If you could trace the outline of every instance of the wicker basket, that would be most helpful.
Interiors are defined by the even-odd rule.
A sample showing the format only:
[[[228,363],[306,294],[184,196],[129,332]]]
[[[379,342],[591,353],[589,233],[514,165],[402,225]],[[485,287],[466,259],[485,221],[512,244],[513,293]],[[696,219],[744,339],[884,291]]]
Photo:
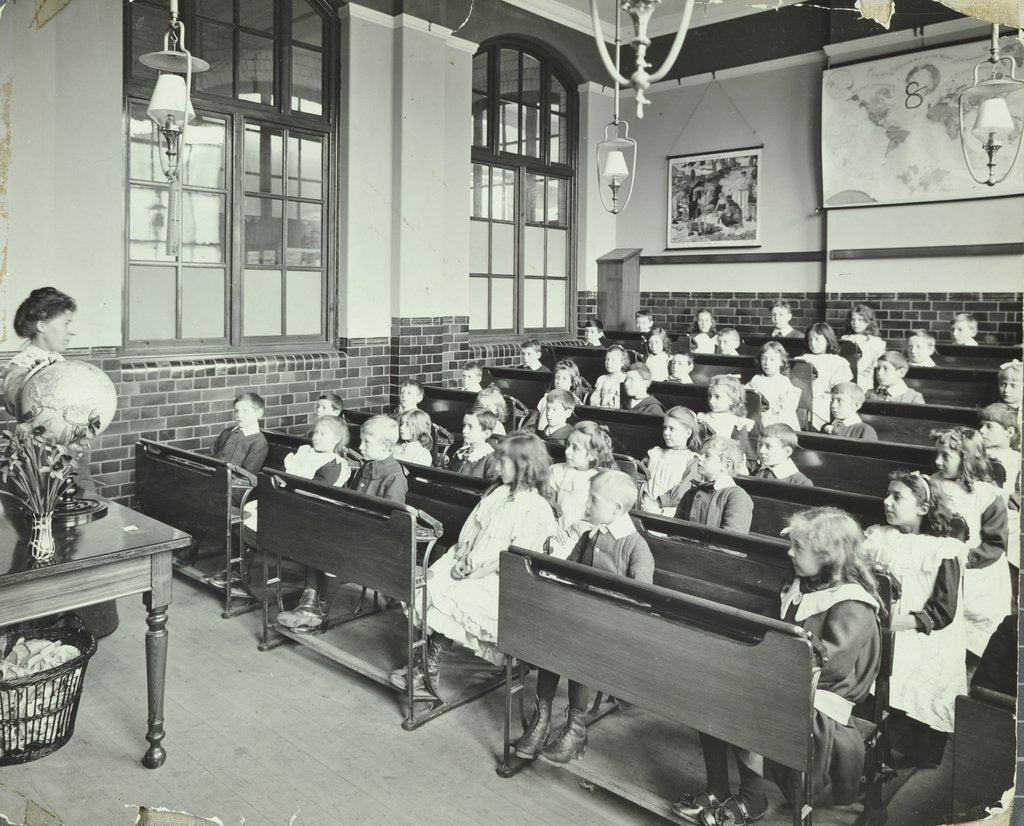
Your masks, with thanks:
[[[43,757],[63,747],[73,734],[87,663],[96,650],[96,641],[77,614],[67,614],[7,628],[0,647],[0,659],[6,657],[20,638],[53,640],[76,647],[81,653],[65,664],[24,677],[0,682],[0,766],[24,763]]]

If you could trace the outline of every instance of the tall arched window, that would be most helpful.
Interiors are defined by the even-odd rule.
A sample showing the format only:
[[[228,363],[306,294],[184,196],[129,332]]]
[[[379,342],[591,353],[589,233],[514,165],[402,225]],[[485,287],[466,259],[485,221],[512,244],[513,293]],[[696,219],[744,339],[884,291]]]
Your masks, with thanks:
[[[520,42],[502,41],[481,46],[473,61],[473,120],[470,283],[470,329],[484,334],[559,332],[569,330],[574,291],[575,179],[576,156],[577,96],[567,74],[554,60],[535,47]]]
[[[137,0],[124,6],[128,172],[125,307],[125,347],[169,350],[304,347],[329,341],[334,247],[332,232],[334,129],[337,107],[338,30],[332,6],[324,0],[181,0],[182,18],[187,27],[187,45],[211,64],[210,70],[195,77],[192,101],[200,121],[190,129],[182,163],[183,213],[180,262],[166,255],[167,185],[160,166],[157,134],[145,111],[157,74],[138,62],[139,54],[160,49],[169,14],[162,0]]]

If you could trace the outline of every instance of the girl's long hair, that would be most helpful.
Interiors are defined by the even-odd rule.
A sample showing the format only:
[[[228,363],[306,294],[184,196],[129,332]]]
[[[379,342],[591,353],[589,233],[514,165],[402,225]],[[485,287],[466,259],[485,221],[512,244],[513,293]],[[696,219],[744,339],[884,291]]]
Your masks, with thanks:
[[[710,316],[711,322],[709,330],[707,334],[710,337],[715,337],[717,328],[717,321],[713,312],[708,308],[701,308],[694,316],[691,331],[691,336],[700,333],[698,322],[699,317],[702,313]]]
[[[699,436],[700,428],[695,415],[690,409],[684,406],[675,406],[666,411],[664,418],[671,418],[677,421],[691,431],[691,435],[687,442],[686,448],[694,452],[700,452],[701,448],[701,441]]]
[[[584,382],[578,367],[574,361],[566,359],[557,362],[552,373],[552,377],[547,387],[547,392],[555,388],[555,376],[560,369],[569,372],[571,377],[571,383],[570,392],[578,399],[582,398],[581,394],[584,393]]]
[[[829,587],[845,583],[857,583],[875,598],[880,609],[883,605],[869,559],[863,550],[863,531],[854,519],[845,512],[835,507],[818,507],[796,513],[790,519],[788,533],[789,537],[797,537],[803,545],[811,550],[822,566],[816,577],[808,580],[812,586]]]
[[[332,432],[337,440],[333,451],[338,455],[344,457],[345,455],[345,450],[349,444],[350,438],[349,426],[344,417],[329,415],[318,417],[314,423],[314,427],[310,432],[310,437],[317,426],[324,423]]]
[[[836,334],[831,325],[824,323],[816,323],[807,328],[805,338],[809,341],[811,333],[822,336],[826,341],[826,353],[831,354],[837,354],[841,351]]]
[[[573,432],[585,435],[587,439],[587,450],[593,457],[592,468],[597,469],[618,469],[614,458],[611,438],[607,427],[596,422],[588,420],[583,420],[576,423],[573,428]]]
[[[500,423],[504,423],[508,418],[508,405],[500,388],[494,385],[485,388],[478,394],[475,402],[475,406],[481,406],[491,410],[495,415]]]
[[[414,409],[401,414],[398,419],[399,424],[408,423],[411,434],[411,441],[418,441],[426,450],[431,451],[433,444],[433,428],[431,419],[425,411]]]
[[[936,448],[945,447],[959,454],[961,460],[959,476],[956,480],[966,491],[973,491],[975,481],[994,482],[989,460],[986,454],[983,440],[980,432],[972,428],[955,427],[943,430],[932,430],[930,435],[935,442]]]
[[[889,474],[890,482],[899,482],[908,488],[919,504],[929,509],[922,519],[921,534],[938,537],[954,536],[954,515],[951,510],[948,498],[940,486],[929,477],[917,472],[901,470]]]
[[[650,332],[648,340],[648,353],[649,351],[649,342],[650,338],[659,337],[663,343],[663,351],[666,355],[671,356],[673,352],[672,348],[672,344],[669,338],[668,332],[662,327],[654,327]]]
[[[790,361],[788,353],[783,345],[777,341],[769,341],[762,346],[755,360],[760,370],[761,357],[767,352],[776,352],[781,359],[780,374],[786,376],[790,375]]]
[[[860,315],[864,318],[867,325],[863,334],[878,336],[878,323],[872,308],[865,304],[854,304],[847,313],[846,318],[848,333],[853,334],[851,322],[853,314]]]
[[[728,411],[734,415],[746,417],[747,409],[745,402],[745,391],[740,379],[735,376],[726,374],[720,374],[711,377],[708,385],[709,395],[711,388],[721,386],[733,400]]]
[[[513,494],[523,490],[536,490],[552,507],[557,515],[554,493],[551,488],[549,479],[550,459],[546,444],[540,438],[533,434],[517,431],[506,437],[495,449],[495,454],[498,459],[508,457],[514,465],[515,475],[510,487]],[[499,478],[491,490],[500,487],[505,483]]]

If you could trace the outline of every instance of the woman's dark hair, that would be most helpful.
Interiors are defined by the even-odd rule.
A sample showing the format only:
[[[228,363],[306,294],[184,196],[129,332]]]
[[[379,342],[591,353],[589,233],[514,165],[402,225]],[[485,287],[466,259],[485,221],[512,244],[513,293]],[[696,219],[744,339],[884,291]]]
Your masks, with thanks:
[[[816,323],[807,328],[805,334],[805,338],[809,341],[811,333],[817,334],[826,340],[826,353],[831,354],[837,354],[841,351],[838,339],[831,325],[824,323]]]
[[[28,297],[19,306],[14,317],[14,330],[22,338],[30,339],[37,333],[36,326],[38,321],[47,321],[67,311],[75,312],[77,308],[76,302],[68,295],[52,287],[44,287],[33,290]]]

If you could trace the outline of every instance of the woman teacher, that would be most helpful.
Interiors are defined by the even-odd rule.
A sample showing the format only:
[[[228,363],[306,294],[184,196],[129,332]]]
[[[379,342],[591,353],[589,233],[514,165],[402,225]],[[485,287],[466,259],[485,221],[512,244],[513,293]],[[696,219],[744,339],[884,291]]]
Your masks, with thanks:
[[[75,300],[52,286],[35,289],[19,306],[14,317],[14,329],[17,335],[27,340],[11,359],[4,372],[3,383],[4,405],[7,411],[17,417],[19,413],[18,404],[23,385],[29,373],[38,365],[64,360],[62,353],[68,346],[75,333],[73,326],[73,317],[77,307]]]

